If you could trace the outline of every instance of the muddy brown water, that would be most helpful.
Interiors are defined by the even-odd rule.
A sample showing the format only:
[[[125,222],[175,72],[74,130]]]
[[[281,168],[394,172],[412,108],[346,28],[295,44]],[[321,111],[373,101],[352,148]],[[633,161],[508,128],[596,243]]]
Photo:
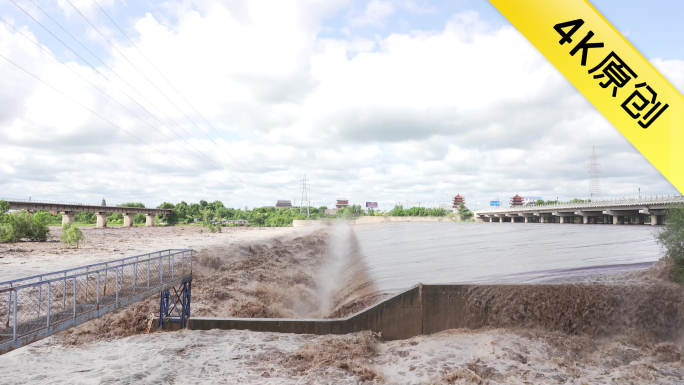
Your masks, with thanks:
[[[658,229],[650,226],[498,223],[389,223],[353,226],[362,262],[369,278],[379,292],[395,293],[419,283],[430,284],[463,283],[554,283],[566,281],[577,282],[594,276],[646,269],[663,256],[652,235]]]

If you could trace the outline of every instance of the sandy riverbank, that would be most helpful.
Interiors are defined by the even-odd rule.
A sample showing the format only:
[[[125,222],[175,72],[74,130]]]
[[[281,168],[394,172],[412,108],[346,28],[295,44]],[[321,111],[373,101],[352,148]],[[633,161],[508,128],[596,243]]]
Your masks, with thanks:
[[[645,382],[671,384],[684,382],[683,352],[677,338],[659,339],[652,333],[631,330],[598,338],[581,332],[574,335],[540,329],[524,323],[524,329],[514,326],[520,322],[507,321],[504,328],[473,330],[453,330],[407,340],[386,342],[368,332],[344,336],[318,336],[219,330],[143,333],[149,313],[157,310],[157,298],[150,299],[0,357],[0,383],[90,383],[94,382],[157,383],[356,384],[361,383],[411,384],[598,383],[636,384]],[[330,312],[341,315],[367,303],[364,295],[375,292],[365,284],[355,287],[353,282],[368,282],[352,241],[345,244],[347,229],[283,228],[269,229],[232,228],[220,234],[199,233],[199,228],[92,229],[89,247],[64,253],[60,244],[23,243],[9,246],[23,251],[5,253],[10,257],[0,269],[28,264],[32,255],[39,255],[48,271],[62,264],[78,265],[91,258],[99,258],[125,245],[131,254],[159,249],[162,243],[197,250],[197,261],[193,286],[193,316],[288,317],[323,317]],[[662,284],[662,276],[652,271],[606,279],[610,284],[642,285]],[[507,306],[515,306],[515,301],[507,301]]]
[[[197,226],[159,227],[134,227],[130,228],[116,227],[101,229],[90,227],[80,227],[86,240],[77,248],[63,244],[59,239],[61,235],[61,227],[52,226],[50,230],[50,239],[46,242],[23,242],[12,244],[0,244],[0,281],[23,277],[58,270],[127,257],[160,250],[178,248],[200,251],[208,247],[217,246],[228,246],[245,242],[252,242],[281,237],[294,237],[298,234],[306,234],[314,230],[313,228],[271,227],[224,227],[221,233],[211,233],[205,228]]]

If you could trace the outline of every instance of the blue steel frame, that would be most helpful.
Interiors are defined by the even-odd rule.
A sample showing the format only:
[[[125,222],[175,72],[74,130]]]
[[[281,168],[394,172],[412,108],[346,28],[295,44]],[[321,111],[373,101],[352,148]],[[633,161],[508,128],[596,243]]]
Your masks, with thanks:
[[[171,299],[169,289],[174,288],[175,295],[173,307],[167,300],[165,313],[171,315],[176,308],[184,309],[179,313],[183,327],[190,312],[190,283],[192,279],[193,250],[169,249],[161,251],[27,277],[0,282],[0,355],[135,302],[160,292],[169,292],[167,297]],[[176,299],[181,300],[177,306]]]
[[[164,290],[160,292],[160,302],[159,329],[163,328],[164,318],[168,321],[180,321],[182,330],[186,327],[186,319],[190,317],[191,290],[192,280],[191,276],[183,280],[179,287],[171,287],[173,290],[173,296],[170,289]]]

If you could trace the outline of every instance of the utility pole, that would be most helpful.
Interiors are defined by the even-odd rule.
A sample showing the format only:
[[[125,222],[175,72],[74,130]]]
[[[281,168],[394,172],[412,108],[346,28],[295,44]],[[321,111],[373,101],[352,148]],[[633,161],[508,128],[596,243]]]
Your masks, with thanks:
[[[302,196],[300,208],[300,214],[302,214],[304,203],[306,202],[307,207],[306,208],[307,214],[307,218],[309,218],[309,203],[308,199],[309,183],[304,174],[304,178],[300,181],[300,187],[302,192]]]
[[[589,165],[590,182],[588,196],[589,201],[600,201],[602,198],[600,183],[600,165],[598,162],[598,157],[595,152],[595,148],[593,145],[592,148],[591,162]]]

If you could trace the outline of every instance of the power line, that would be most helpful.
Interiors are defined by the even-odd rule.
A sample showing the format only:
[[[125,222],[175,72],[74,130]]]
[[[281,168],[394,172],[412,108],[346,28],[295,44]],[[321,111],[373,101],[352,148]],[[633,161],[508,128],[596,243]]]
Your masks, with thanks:
[[[182,94],[166,77],[139,48],[105,10],[98,4],[96,0],[93,1],[107,17],[128,40],[156,71],[196,113],[196,114],[200,116],[205,123],[225,141],[227,142],[221,133],[216,129],[210,123]],[[248,160],[241,156],[246,161],[258,172],[261,172]],[[238,161],[226,152],[229,156],[244,168],[247,169]],[[123,3],[122,4],[125,10],[133,17]],[[219,147],[221,146],[216,143]]]
[[[302,193],[302,196],[300,208],[300,214],[302,214],[304,204],[305,204],[306,201],[307,209],[307,219],[309,216],[309,201],[308,197],[309,187],[309,183],[304,174],[304,178],[300,181],[300,185]]]
[[[147,82],[151,85],[191,123],[201,132],[206,135],[209,140],[213,143],[216,144],[210,136],[205,132],[162,91],[124,54],[88,19],[81,11],[72,4],[70,0],[66,0],[92,28],[120,54]],[[228,161],[209,148],[208,149],[214,154],[228,163]],[[257,178],[262,184],[264,182]],[[270,184],[269,187],[275,190]],[[251,171],[245,169],[248,173]],[[233,157],[228,154],[229,157]]]
[[[589,188],[588,199],[592,201],[600,201],[602,198],[600,183],[600,165],[598,162],[598,157],[595,152],[595,148],[596,147],[592,146],[592,154],[590,158],[591,162],[589,165],[590,170],[588,172],[590,175],[590,183]]]
[[[39,44],[33,41],[27,36],[3,18],[0,17],[0,19],[13,29],[46,53],[61,64],[63,65],[73,73],[85,81],[104,95],[106,96],[136,117],[142,121],[174,143],[176,142],[171,138],[153,126],[122,104],[109,95],[104,91],[94,84],[60,60],[50,52]],[[206,160],[200,158],[195,154],[191,152],[184,147],[180,147],[188,151],[202,161],[206,162]],[[220,165],[216,164],[218,167],[222,168]],[[182,141],[184,139],[181,137]],[[192,146],[189,142],[188,144]]]
[[[0,57],[29,75],[71,101],[86,110],[90,112],[102,120],[125,133],[177,163],[195,172],[202,177],[203,174],[197,170],[172,157],[141,139],[92,110],[54,87],[14,62],[0,54]],[[210,177],[206,177],[229,188],[233,188],[233,187]]]
[[[41,23],[20,6],[12,0],[11,1],[21,10],[35,22],[39,25],[96,72],[161,124],[200,154],[206,158],[218,168],[225,171],[234,178],[249,187],[250,184],[237,177],[198,149],[168,126],[112,81],[55,35]],[[18,30],[12,25],[3,19],[4,22],[40,48],[99,91],[146,124],[173,142],[175,141],[143,119],[88,80],[68,66],[40,45],[35,42]],[[173,122],[184,132],[192,137],[194,137],[184,129],[176,122],[165,114],[150,101],[146,98],[114,71],[105,65],[109,69],[116,75],[126,84],[135,91],[145,100],[160,111],[163,115]],[[51,17],[45,11],[32,1],[32,3],[61,28],[78,43],[97,59],[104,64],[104,62],[82,44],[72,35]],[[206,163],[211,164],[206,160],[201,158],[197,155],[179,144],[179,146],[194,156]],[[264,193],[259,186],[252,186]]]

